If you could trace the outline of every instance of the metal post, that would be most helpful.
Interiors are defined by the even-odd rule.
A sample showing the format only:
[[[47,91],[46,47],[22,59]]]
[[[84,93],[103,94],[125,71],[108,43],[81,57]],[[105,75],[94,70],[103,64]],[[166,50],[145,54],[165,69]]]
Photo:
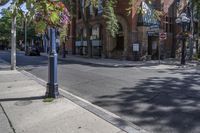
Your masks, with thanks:
[[[50,33],[50,46],[49,57],[48,61],[49,59],[48,66],[48,79],[46,95],[48,97],[54,98],[58,98],[59,94],[58,90],[57,75],[57,61],[56,44],[56,30],[53,28],[49,28],[48,30]]]
[[[189,60],[192,60],[193,54],[194,40],[194,21],[193,23],[194,19],[194,14],[193,3],[192,1],[189,8],[190,12],[191,16],[190,15],[191,23],[190,21],[190,26],[191,30],[190,28],[192,34],[192,38],[190,38],[190,51]]]
[[[62,58],[66,58],[66,53],[65,42],[63,42],[62,47],[63,47],[62,54]]]
[[[185,42],[186,42],[185,38],[183,38],[182,43],[182,52],[181,65],[185,65]]]
[[[12,26],[11,33],[12,37],[11,44],[11,70],[16,70],[16,15],[14,14],[12,18]]]
[[[181,65],[185,65],[185,54],[186,56],[185,51],[185,44],[186,46],[185,42],[186,44],[186,39],[184,34],[185,32],[186,24],[182,22],[182,50],[181,61]]]
[[[159,64],[161,64],[160,53],[161,52],[160,49],[161,51],[160,47],[161,43],[161,39],[158,44],[158,52]]]
[[[28,55],[28,51],[27,42],[27,24],[26,19],[25,17],[24,27],[25,29],[24,33],[25,31],[25,55]]]

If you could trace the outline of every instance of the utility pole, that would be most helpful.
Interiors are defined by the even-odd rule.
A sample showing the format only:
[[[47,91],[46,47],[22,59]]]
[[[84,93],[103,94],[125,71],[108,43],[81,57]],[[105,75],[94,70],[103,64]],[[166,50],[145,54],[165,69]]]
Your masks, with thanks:
[[[12,22],[11,37],[11,70],[16,70],[16,16],[15,7],[15,3],[14,6],[12,13]]]
[[[25,42],[24,40],[25,46],[25,55],[28,55],[28,51],[27,42],[27,19],[25,15],[24,29],[25,31],[24,30],[25,34],[24,32],[25,36],[24,35]]]
[[[191,36],[189,43],[190,41],[190,50],[189,59],[192,60],[193,54],[194,40],[194,13],[193,9],[194,7],[193,2],[190,2],[189,5],[189,9],[188,9],[190,13],[190,18],[191,20],[190,25],[192,37]]]

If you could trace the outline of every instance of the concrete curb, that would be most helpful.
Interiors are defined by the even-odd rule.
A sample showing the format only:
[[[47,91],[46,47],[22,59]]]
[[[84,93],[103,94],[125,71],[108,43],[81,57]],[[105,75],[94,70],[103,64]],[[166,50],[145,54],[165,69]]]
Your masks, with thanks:
[[[148,66],[149,68],[147,69],[162,69],[164,68],[151,68],[152,66],[159,65],[157,62],[146,62],[138,64],[137,63],[133,64],[135,63],[127,63],[123,64],[115,63],[109,63],[107,62],[105,63],[90,61],[89,60],[87,61],[79,59],[72,59],[65,57],[67,58],[63,58],[58,56],[58,59],[62,61],[72,61],[86,64],[91,65],[104,67],[119,68],[133,67],[138,68],[146,69]],[[175,66],[174,67],[170,67],[164,69],[176,69],[178,68],[174,68],[179,66],[178,65],[172,65],[170,66]],[[48,55],[44,53],[41,53],[41,57],[42,56],[48,57]],[[161,65],[165,65],[167,64],[163,64]],[[171,65],[167,65],[169,66]]]
[[[71,93],[67,91],[62,89],[63,88],[59,88],[59,91],[61,95],[78,105],[85,109],[101,118],[115,126],[124,131],[128,133],[150,133],[140,127],[132,123],[127,121],[116,115],[102,108],[91,103],[90,102],[83,99],[79,97],[74,95]],[[34,80],[45,87],[46,87],[47,82],[26,71],[22,70],[20,72],[26,76]]]
[[[58,59],[62,61],[73,61],[87,64],[92,65],[96,65],[104,67],[117,67],[115,68],[120,67],[136,67],[139,65],[135,64],[115,64],[103,63],[95,62],[95,63],[91,61],[87,61],[76,59],[67,59],[67,56],[64,60],[63,58],[58,56]],[[41,53],[41,57],[42,56],[48,57],[49,56],[43,53]]]

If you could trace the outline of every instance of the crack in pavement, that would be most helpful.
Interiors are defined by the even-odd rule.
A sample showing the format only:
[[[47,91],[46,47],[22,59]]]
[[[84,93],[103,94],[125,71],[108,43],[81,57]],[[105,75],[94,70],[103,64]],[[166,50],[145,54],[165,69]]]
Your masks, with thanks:
[[[16,133],[15,129],[11,121],[8,116],[1,103],[0,102],[0,106],[7,119],[11,129],[12,129],[13,133]]]

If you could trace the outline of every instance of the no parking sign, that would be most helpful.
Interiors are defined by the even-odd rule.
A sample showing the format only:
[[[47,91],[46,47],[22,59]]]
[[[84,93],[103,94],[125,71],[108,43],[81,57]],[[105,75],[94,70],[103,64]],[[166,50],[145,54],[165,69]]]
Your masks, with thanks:
[[[159,33],[159,36],[160,40],[166,40],[167,38],[167,33],[166,32],[163,32]]]

